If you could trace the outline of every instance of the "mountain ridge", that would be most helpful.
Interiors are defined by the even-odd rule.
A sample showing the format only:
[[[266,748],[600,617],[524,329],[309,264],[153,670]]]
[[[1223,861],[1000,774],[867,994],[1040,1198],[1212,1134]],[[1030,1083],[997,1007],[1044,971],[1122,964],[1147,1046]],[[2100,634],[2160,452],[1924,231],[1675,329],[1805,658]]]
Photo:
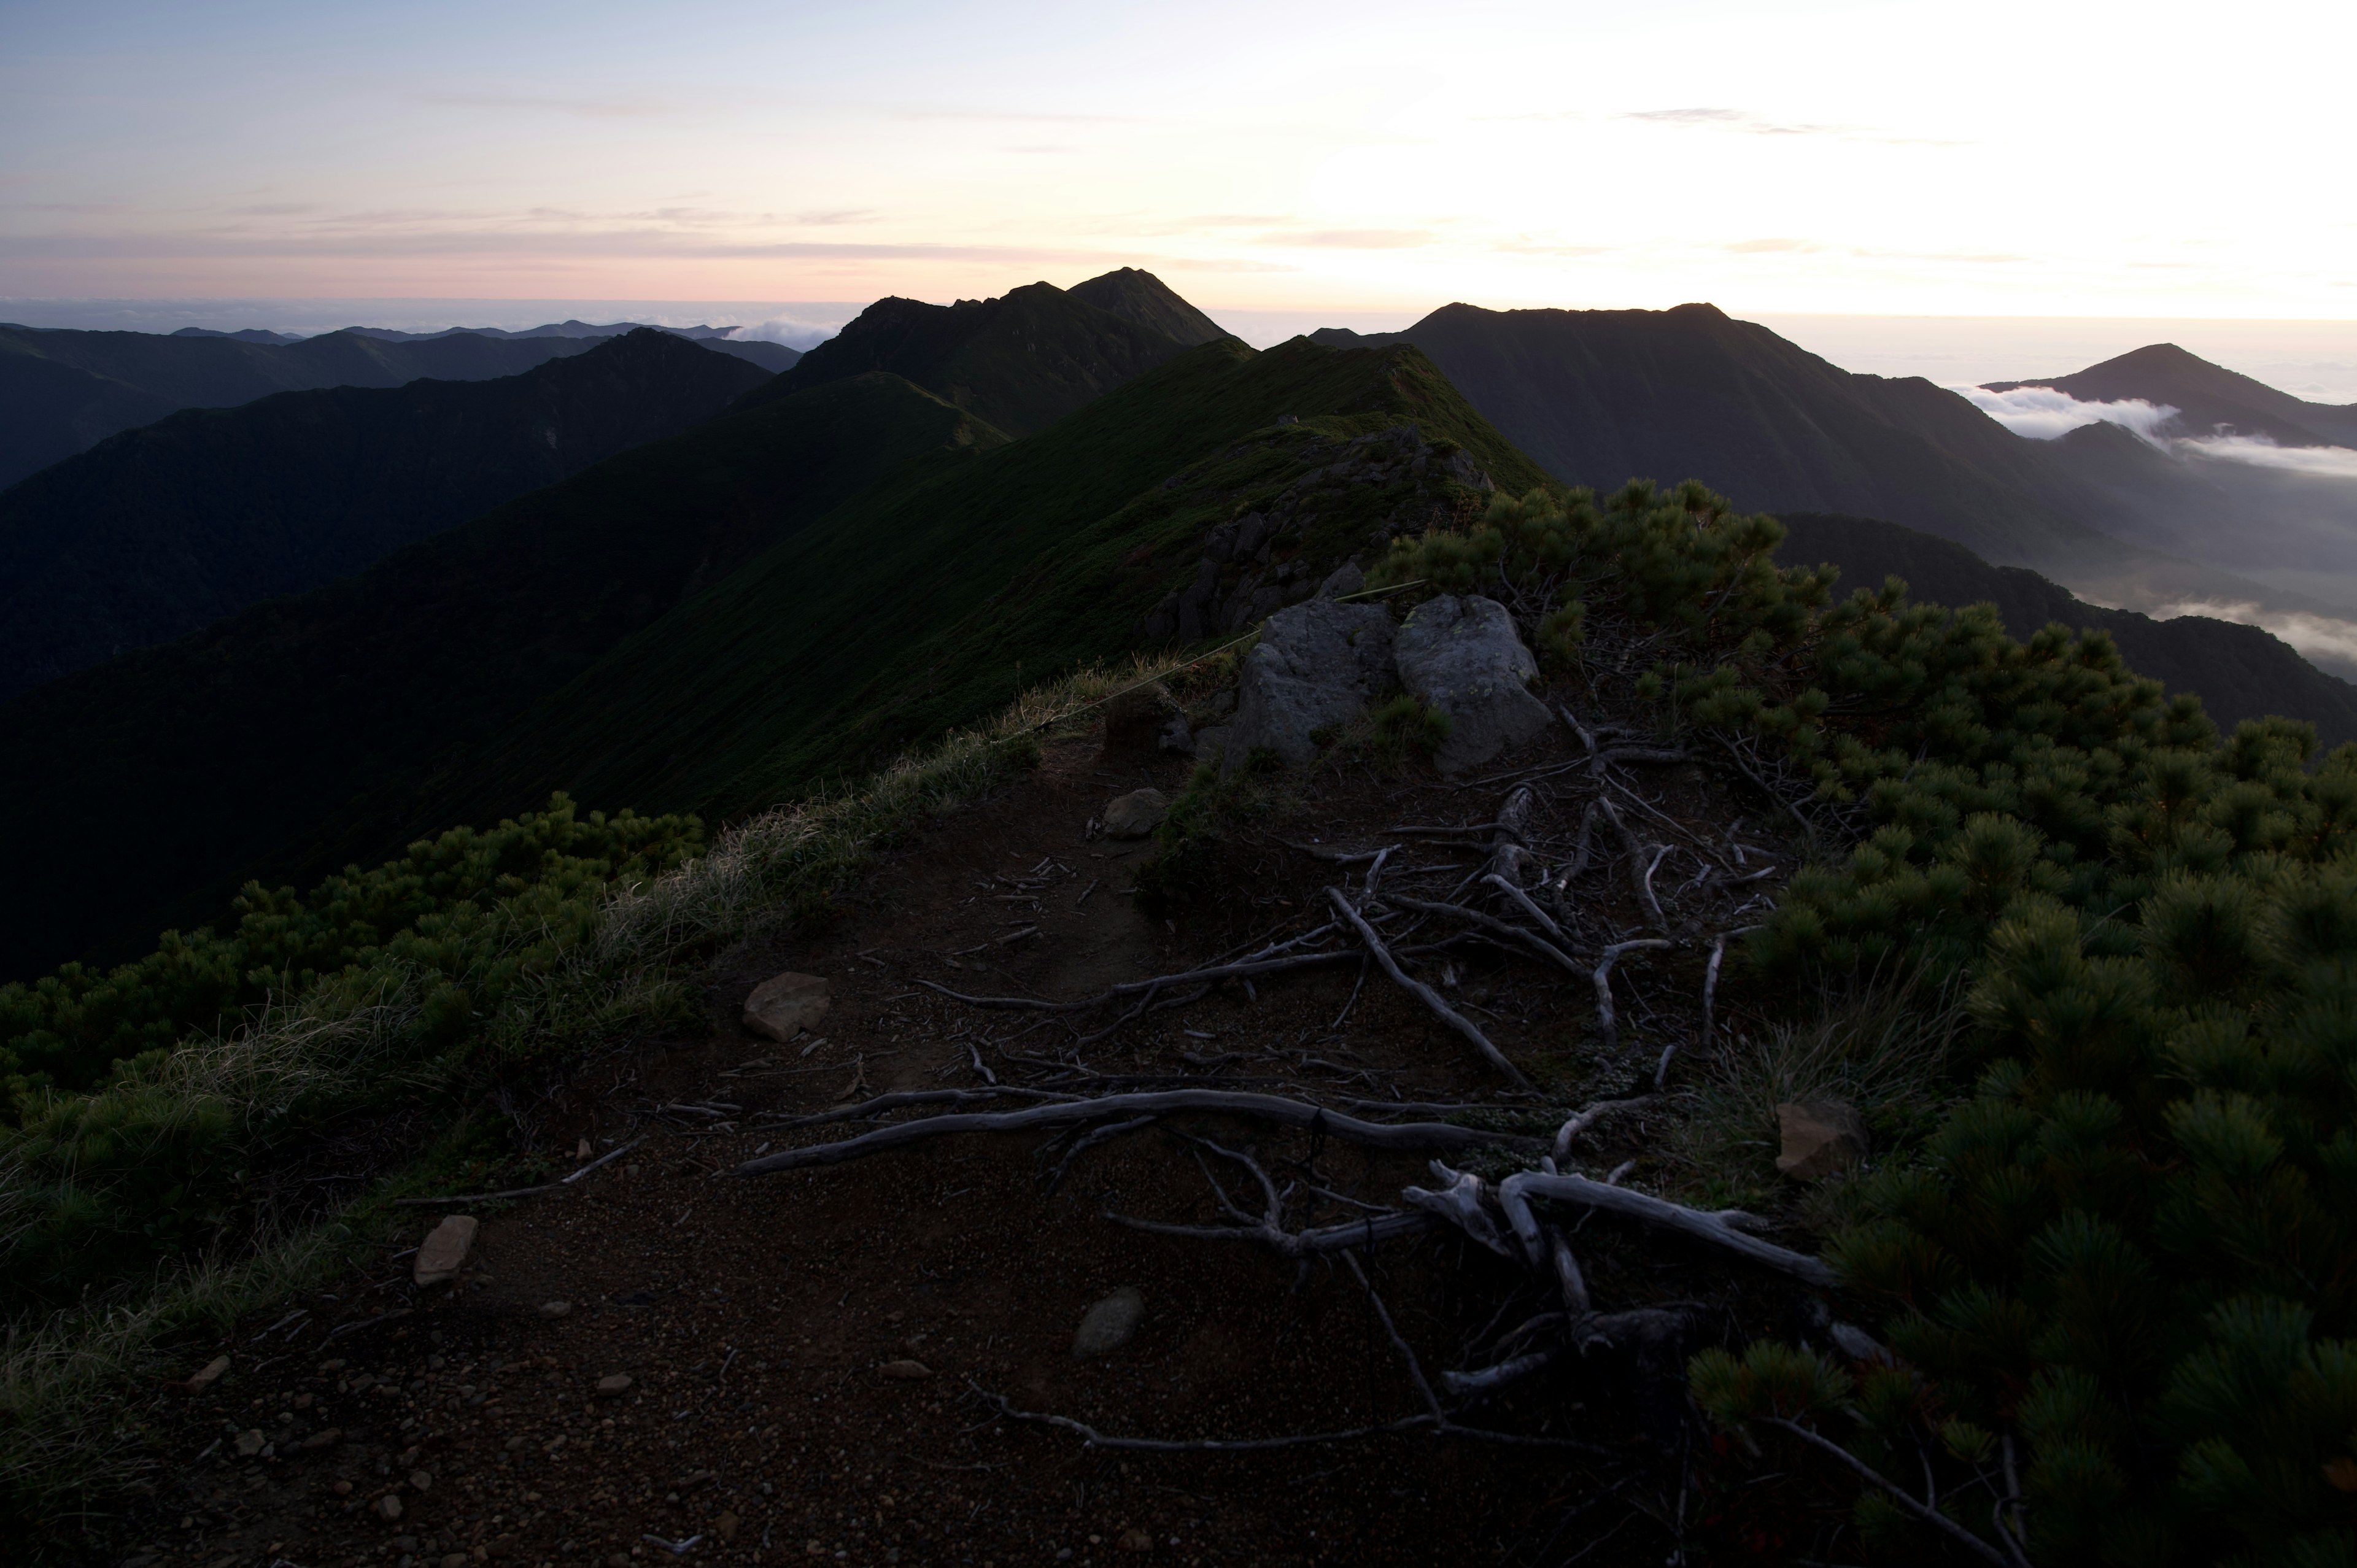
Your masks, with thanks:
[[[635,446],[719,414],[766,373],[684,339],[645,329],[508,377],[469,381],[415,381],[397,388],[332,388],[278,393],[229,409],[184,410],[109,438],[0,492],[0,699],[131,649],[167,641],[258,600],[305,591],[363,568],[388,553]]]

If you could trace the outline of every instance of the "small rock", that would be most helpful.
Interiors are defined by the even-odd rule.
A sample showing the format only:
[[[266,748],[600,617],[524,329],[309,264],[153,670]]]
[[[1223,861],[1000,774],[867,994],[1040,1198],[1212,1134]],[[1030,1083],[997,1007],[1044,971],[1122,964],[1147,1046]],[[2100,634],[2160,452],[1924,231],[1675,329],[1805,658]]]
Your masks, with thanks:
[[[431,1474],[421,1469],[413,1471],[408,1478],[409,1485],[415,1490],[422,1493],[431,1490],[434,1479]]]
[[[258,1429],[250,1429],[238,1434],[234,1443],[236,1452],[242,1457],[252,1457],[259,1454],[265,1444],[266,1440],[264,1434]]]
[[[1115,839],[1140,839],[1151,834],[1168,814],[1170,800],[1158,789],[1144,788],[1118,797],[1104,809],[1102,819],[1105,834]]]
[[[353,1489],[353,1485],[349,1479],[339,1478],[330,1484],[330,1491],[340,1497],[349,1496]]]
[[[1855,1108],[1840,1100],[1780,1103],[1776,1108],[1782,1144],[1776,1164],[1780,1173],[1795,1181],[1816,1181],[1856,1165],[1864,1158],[1867,1145],[1864,1125]]]
[[[606,1568],[634,1568],[631,1559],[625,1553],[616,1552],[610,1554],[605,1561]]]
[[[576,1160],[585,1161],[591,1157],[592,1150],[590,1141],[585,1137],[578,1141],[576,1156]]]
[[[479,1221],[471,1216],[452,1216],[445,1218],[425,1239],[414,1262],[414,1282],[422,1288],[454,1278],[468,1260],[479,1228]]]
[[[749,993],[743,1007],[741,1022],[752,1033],[780,1042],[790,1041],[822,1020],[830,1007],[829,982],[822,977],[789,972],[765,981]]]
[[[388,1493],[375,1501],[374,1509],[382,1519],[387,1521],[399,1520],[404,1511],[402,1503],[397,1495]]]
[[[711,1531],[725,1544],[733,1542],[739,1526],[739,1519],[732,1512],[725,1512],[713,1521]]]
[[[340,1441],[341,1434],[339,1428],[329,1427],[312,1434],[302,1440],[300,1446],[305,1450],[315,1451],[333,1446]]]
[[[1182,756],[1194,756],[1197,745],[1188,717],[1183,713],[1171,718],[1160,736],[1158,744],[1160,750]]]
[[[1132,1338],[1143,1316],[1143,1296],[1136,1289],[1125,1287],[1091,1306],[1083,1317],[1072,1342],[1072,1355],[1077,1359],[1087,1359],[1119,1349]]]
[[[471,1568],[473,1560],[468,1554],[461,1552],[446,1553],[440,1560],[440,1568]]]
[[[537,1310],[542,1318],[551,1320],[560,1319],[569,1315],[573,1305],[567,1300],[552,1300],[541,1304]]]
[[[596,1385],[596,1391],[601,1397],[618,1397],[630,1389],[633,1385],[631,1375],[618,1373],[599,1378]]]
[[[927,1379],[933,1375],[931,1369],[920,1361],[910,1359],[897,1359],[883,1363],[877,1369],[879,1375],[888,1379],[903,1380],[914,1380]]]
[[[1152,1537],[1141,1529],[1130,1528],[1123,1531],[1116,1543],[1120,1550],[1135,1552],[1150,1552],[1153,1546]]]
[[[189,1392],[200,1392],[213,1384],[228,1370],[231,1359],[225,1354],[216,1358],[192,1375],[185,1385]]]
[[[1477,767],[1544,730],[1553,721],[1548,710],[1527,688],[1537,674],[1536,662],[1523,643],[1509,611],[1498,602],[1480,596],[1442,596],[1414,609],[1398,633],[1396,653],[1401,686],[1447,714],[1451,726],[1435,758],[1442,773],[1452,773]]]

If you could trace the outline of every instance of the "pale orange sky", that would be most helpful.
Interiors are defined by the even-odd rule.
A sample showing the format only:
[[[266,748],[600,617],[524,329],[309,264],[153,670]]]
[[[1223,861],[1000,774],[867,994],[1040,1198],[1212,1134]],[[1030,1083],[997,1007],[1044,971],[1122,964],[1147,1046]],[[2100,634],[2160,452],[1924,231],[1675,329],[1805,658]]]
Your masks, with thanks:
[[[1455,298],[1490,305],[1661,306],[1706,297],[1738,312],[2357,318],[2357,220],[2338,191],[2357,7],[1861,5],[387,5],[16,3],[0,15],[0,295],[387,295],[866,300],[891,291],[940,300],[1142,264],[1212,309],[1418,310]]]

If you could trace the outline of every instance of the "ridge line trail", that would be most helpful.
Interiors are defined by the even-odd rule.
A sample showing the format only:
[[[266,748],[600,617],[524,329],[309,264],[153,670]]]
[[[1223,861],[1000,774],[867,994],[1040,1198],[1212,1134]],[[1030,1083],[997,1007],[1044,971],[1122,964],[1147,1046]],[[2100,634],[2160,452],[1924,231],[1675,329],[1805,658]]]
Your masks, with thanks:
[[[1105,1211],[1198,1226],[1221,1222],[1194,1161],[1167,1128],[1089,1148],[1049,1192],[1041,1137],[953,1137],[840,1168],[716,1180],[755,1151],[855,1134],[856,1122],[781,1132],[764,1123],[884,1093],[962,1089],[1084,1061],[1071,1088],[1146,1078],[1318,1097],[1487,1103],[1507,1087],[1454,1033],[1400,990],[1341,964],[1226,985],[1080,1048],[1063,1024],[967,1007],[912,983],[1065,1000],[1217,960],[1269,929],[1314,926],[1319,888],[1350,873],[1241,832],[1211,906],[1166,926],[1125,894],[1147,847],[1084,841],[1083,828],[1114,796],[1148,784],[1177,796],[1192,764],[1171,757],[1104,757],[1094,736],[1049,743],[1040,767],[880,855],[829,929],[729,952],[709,993],[710,1037],[644,1043],[579,1066],[536,1135],[543,1151],[646,1142],[571,1189],[477,1208],[482,1231],[458,1284],[414,1291],[404,1257],[299,1298],[313,1313],[285,1338],[248,1342],[280,1312],[239,1328],[231,1377],[188,1402],[136,1558],[176,1566],[618,1568],[679,1561],[996,1564],[1128,1561],[1282,1563],[1501,1561],[1573,1498],[1606,1489],[1564,1455],[1454,1445],[1417,1433],[1242,1455],[1126,1455],[994,1417],[968,1385],[1121,1435],[1244,1438],[1353,1428],[1415,1415],[1421,1403],[1348,1272],[1288,1262],[1108,1224]],[[1442,811],[1480,822],[1493,793],[1369,777],[1323,788],[1307,832],[1340,835]],[[1404,1332],[1429,1341],[1450,1316],[1458,1247],[1437,1240],[1382,1253],[1375,1273]],[[785,969],[826,976],[833,1004],[814,1034],[780,1046],[746,1034],[736,1013],[752,985]],[[1577,1016],[1477,976],[1455,993],[1518,1061],[1555,1049]],[[1422,1159],[1330,1144],[1313,1155],[1341,1199],[1386,1201],[1421,1176]],[[1129,1289],[1145,1304],[1134,1340],[1103,1357],[1075,1359],[1072,1336],[1091,1305]],[[1285,1159],[1294,1134],[1230,1122],[1219,1136]],[[1661,1545],[1638,1529],[1604,1550],[1657,1562]],[[414,1313],[322,1344],[325,1332],[405,1305]],[[1426,868],[1467,858],[1445,841],[1409,852]],[[275,1456],[234,1457],[234,1434],[259,1430]]]

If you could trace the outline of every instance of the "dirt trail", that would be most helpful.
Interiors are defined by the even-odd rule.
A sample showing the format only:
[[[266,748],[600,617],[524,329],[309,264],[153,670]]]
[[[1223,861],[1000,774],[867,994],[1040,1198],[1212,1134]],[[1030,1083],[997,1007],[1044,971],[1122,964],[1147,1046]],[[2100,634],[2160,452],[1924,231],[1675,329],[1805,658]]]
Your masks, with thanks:
[[[1255,1249],[1154,1236],[1107,1222],[1106,1209],[1203,1225],[1217,1219],[1202,1173],[1176,1137],[1159,1130],[1091,1152],[1048,1194],[1039,1138],[949,1139],[876,1160],[747,1179],[717,1175],[762,1149],[848,1134],[857,1126],[764,1132],[760,1112],[813,1112],[869,1091],[976,1086],[976,1071],[1070,1048],[1062,1028],[960,1005],[915,983],[1069,998],[1215,956],[1310,908],[1335,869],[1272,847],[1209,908],[1182,925],[1149,919],[1125,894],[1142,854],[1082,837],[1088,821],[1125,789],[1181,785],[1175,758],[1105,762],[1092,740],[1053,745],[1039,770],[890,853],[823,937],[733,953],[713,993],[710,1040],[610,1057],[583,1070],[542,1147],[643,1142],[565,1193],[484,1207],[476,1253],[457,1284],[415,1291],[401,1257],[301,1302],[311,1316],[272,1335],[244,1325],[226,1380],[185,1404],[180,1454],[129,1567],[651,1568],[658,1563],[1264,1563],[1562,1561],[1598,1521],[1630,1523],[1625,1506],[1591,1515],[1612,1475],[1576,1457],[1405,1434],[1232,1456],[1093,1450],[1069,1434],[996,1419],[976,1389],[1126,1435],[1255,1437],[1360,1426],[1421,1408],[1357,1285],[1329,1262],[1305,1273]],[[1086,1057],[1096,1073],[1217,1075],[1227,1088],[1318,1082],[1329,1101],[1355,1093],[1480,1101],[1504,1087],[1458,1038],[1376,975],[1333,1027],[1360,974],[1337,965],[1152,1015]],[[1439,1240],[1375,1253],[1381,1285],[1412,1340],[1446,1342],[1482,1262]],[[1463,993],[1520,1061],[1561,1065],[1579,1026],[1549,994],[1512,993],[1503,968],[1468,974]],[[757,1041],[734,1021],[746,990],[785,968],[827,976],[834,997],[818,1046]],[[1486,801],[1367,777],[1331,821],[1416,810],[1477,822]],[[1317,1169],[1341,1194],[1387,1202],[1419,1165],[1329,1144]],[[1145,1303],[1135,1338],[1107,1356],[1076,1359],[1072,1336],[1091,1305],[1129,1288]],[[1586,1562],[1661,1561],[1664,1540],[1640,1521]],[[1303,1154],[1301,1140],[1200,1122],[1279,1159]],[[1446,848],[1404,854],[1403,863],[1454,867]],[[1700,1290],[1726,1270],[1698,1258],[1686,1283]],[[1593,1266],[1602,1289],[1619,1281],[1609,1249]]]

